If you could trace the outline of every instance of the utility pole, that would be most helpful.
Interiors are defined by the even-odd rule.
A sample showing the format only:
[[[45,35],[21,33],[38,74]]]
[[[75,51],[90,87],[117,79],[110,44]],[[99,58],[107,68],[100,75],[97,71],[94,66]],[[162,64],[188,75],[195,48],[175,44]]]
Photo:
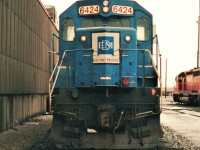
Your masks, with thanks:
[[[165,69],[165,97],[166,99],[167,89],[167,57],[166,59],[166,63],[165,66],[166,64]]]
[[[200,0],[199,1],[199,12],[198,23],[197,21],[198,25],[198,43],[197,56],[197,68],[199,68],[199,59],[200,45]]]

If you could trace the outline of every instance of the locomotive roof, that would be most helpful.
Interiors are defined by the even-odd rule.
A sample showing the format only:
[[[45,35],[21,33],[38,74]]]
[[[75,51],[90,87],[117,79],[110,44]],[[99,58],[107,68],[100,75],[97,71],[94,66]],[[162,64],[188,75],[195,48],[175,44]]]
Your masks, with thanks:
[[[123,1],[123,4],[126,5],[126,1],[128,3],[129,2],[133,2],[134,8],[134,10],[141,11],[148,15],[149,16],[153,17],[152,16],[152,14],[146,9],[144,7],[134,0],[133,0],[107,0],[111,2],[112,1],[118,3],[116,2],[122,3],[122,1]],[[85,2],[83,1],[88,2],[97,2],[95,1],[103,2],[99,0],[77,0],[76,2],[71,5],[68,9],[72,6],[77,4],[79,2]],[[63,14],[64,14],[67,9],[60,15],[61,17],[62,15]]]
[[[199,72],[199,77],[200,75],[200,66],[199,68],[195,68],[185,71],[182,72],[178,74],[179,77],[183,76],[181,77],[188,75],[198,72]]]

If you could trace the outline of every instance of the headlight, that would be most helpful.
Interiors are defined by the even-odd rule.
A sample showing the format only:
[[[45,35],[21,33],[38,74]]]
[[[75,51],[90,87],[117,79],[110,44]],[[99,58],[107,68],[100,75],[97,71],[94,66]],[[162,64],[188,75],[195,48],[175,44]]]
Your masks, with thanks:
[[[105,0],[103,3],[103,7],[104,5],[103,10],[104,13],[108,13],[109,11],[109,9],[108,4],[109,4],[108,0]]]
[[[125,38],[126,42],[130,42],[131,40],[131,36],[130,35],[126,35]]]
[[[85,35],[82,35],[80,38],[80,39],[82,42],[86,42],[87,38]]]
[[[103,11],[104,13],[108,13],[109,11],[109,7],[105,6],[104,8],[103,6]]]

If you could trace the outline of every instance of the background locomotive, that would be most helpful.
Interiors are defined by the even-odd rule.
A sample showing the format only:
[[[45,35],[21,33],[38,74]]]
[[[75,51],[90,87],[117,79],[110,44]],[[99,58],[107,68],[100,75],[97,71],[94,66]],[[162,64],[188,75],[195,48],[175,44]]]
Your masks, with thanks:
[[[200,68],[194,68],[196,69],[187,70],[189,71],[182,72],[176,76],[175,81],[175,86],[173,96],[174,101],[177,102],[190,104],[198,106],[200,103]]]
[[[198,24],[198,40],[197,57],[197,67],[193,69],[179,73],[176,77],[175,80],[175,84],[173,96],[173,99],[175,102],[184,103],[190,104],[198,106],[200,105],[200,72],[199,61],[200,43],[200,17],[199,15]]]
[[[76,149],[84,149],[88,148],[101,149],[139,149],[155,147],[158,143],[159,138],[162,134],[160,126],[160,88],[158,84],[159,75],[156,66],[154,65],[152,56],[153,50],[153,30],[152,15],[135,1],[125,0],[82,0],[75,3],[66,10],[60,15],[59,52],[59,64],[55,69],[55,104],[53,118],[52,131],[51,133],[56,143],[57,148]]]

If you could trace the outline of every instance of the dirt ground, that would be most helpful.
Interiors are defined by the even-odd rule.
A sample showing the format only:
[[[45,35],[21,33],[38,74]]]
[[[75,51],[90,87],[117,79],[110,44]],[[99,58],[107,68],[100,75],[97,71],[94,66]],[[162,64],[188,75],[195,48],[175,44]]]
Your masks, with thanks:
[[[54,145],[53,140],[50,136],[50,131],[52,119],[52,115],[44,115],[37,117],[30,120],[22,125],[20,125],[14,128],[0,134],[0,150],[55,150],[56,148]],[[174,131],[165,126],[162,126],[164,132],[164,136],[161,140],[160,138],[160,143],[158,147],[154,149],[157,150],[189,150],[187,149],[194,150],[200,150],[200,148],[196,147],[193,143],[186,138],[179,135]]]
[[[52,119],[52,115],[44,115],[31,119],[27,122],[14,128],[0,134],[0,150],[55,150],[56,148],[53,143],[53,141],[50,137],[50,131]]]

